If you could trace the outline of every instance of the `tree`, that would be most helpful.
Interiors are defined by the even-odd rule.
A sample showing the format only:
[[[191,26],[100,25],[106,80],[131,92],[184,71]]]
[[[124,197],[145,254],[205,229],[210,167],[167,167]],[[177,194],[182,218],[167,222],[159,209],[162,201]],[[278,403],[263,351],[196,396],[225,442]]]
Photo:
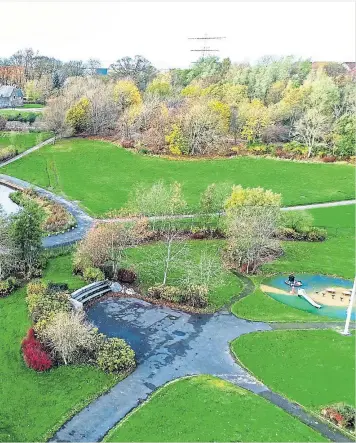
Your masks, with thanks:
[[[79,101],[72,106],[67,112],[66,116],[66,120],[70,125],[76,133],[84,132],[88,126],[89,122],[90,106],[90,100],[86,97],[82,97]]]
[[[38,269],[42,247],[41,241],[42,237],[42,232],[41,228],[42,216],[37,205],[30,203],[25,205],[20,212],[14,215],[11,225],[11,234],[12,240],[19,254],[19,259],[23,268],[25,276],[29,278],[35,273],[36,269]]]
[[[240,186],[235,186],[230,197],[226,202],[225,206],[227,215],[226,220],[226,228],[227,244],[225,253],[225,257],[228,265],[243,272],[250,273],[254,273],[259,266],[266,260],[274,256],[280,252],[280,246],[278,240],[274,237],[279,225],[281,198],[279,194],[275,194],[271,191],[260,188],[244,189]]]
[[[53,89],[59,90],[61,88],[62,84],[62,82],[59,74],[57,70],[56,72],[53,73],[52,80]]]
[[[89,267],[93,267],[102,269],[111,268],[111,274],[113,278],[117,278],[118,271],[125,257],[125,249],[135,244],[137,240],[134,227],[115,223],[102,223],[90,230],[85,238],[79,245],[75,254],[74,260],[75,268],[83,270]]]
[[[60,138],[66,136],[72,135],[73,129],[69,123],[66,118],[68,107],[67,100],[63,96],[59,96],[49,100],[43,114],[43,118],[47,129],[53,132],[56,138]]]
[[[131,80],[121,80],[116,83],[114,90],[114,97],[119,106],[119,110],[122,112],[131,106],[136,106],[141,104],[142,100],[141,95],[135,83]]]
[[[168,74],[160,74],[160,75],[153,79],[148,85],[146,89],[147,93],[161,97],[166,97],[172,94],[171,82],[170,75]]]
[[[316,145],[324,140],[327,134],[330,130],[330,123],[327,117],[319,112],[317,109],[313,108],[307,111],[294,125],[294,135],[296,136],[297,140],[303,142],[308,148],[308,158],[311,156]]]
[[[333,134],[333,138],[334,148],[337,154],[343,156],[350,156],[355,155],[356,133],[356,117],[353,115],[349,115],[345,114],[336,121],[335,130]]]
[[[143,217],[150,216],[164,216],[160,223],[162,236],[164,247],[157,266],[163,266],[163,279],[162,284],[165,285],[173,263],[182,257],[185,248],[185,244],[180,242],[175,242],[179,237],[179,233],[174,222],[174,216],[183,213],[186,206],[182,193],[181,185],[176,182],[172,184],[166,184],[162,181],[153,184],[150,189],[142,185],[137,187],[129,201],[129,205],[126,209],[126,213]]]
[[[112,76],[116,79],[131,79],[137,86],[140,90],[144,90],[149,82],[153,79],[157,72],[156,68],[146,59],[142,56],[136,55],[133,59],[129,57],[124,57],[118,60],[113,64],[109,67],[113,70]]]
[[[187,141],[188,149],[189,154],[194,155],[204,154],[218,148],[219,144],[221,144],[221,137],[225,129],[220,115],[203,102],[198,102],[193,105],[184,116],[182,125],[183,133]]]
[[[17,261],[18,252],[16,248],[10,232],[11,228],[11,223],[10,219],[6,216],[2,209],[0,204],[0,280],[4,279],[10,275],[13,271],[17,269],[18,265],[18,259]]]
[[[250,102],[244,102],[240,104],[239,109],[239,118],[241,121],[242,128],[241,135],[243,137],[249,142],[253,142],[258,139],[260,139],[263,131],[267,126],[271,124],[271,117],[268,108],[264,106],[260,100],[255,99]]]

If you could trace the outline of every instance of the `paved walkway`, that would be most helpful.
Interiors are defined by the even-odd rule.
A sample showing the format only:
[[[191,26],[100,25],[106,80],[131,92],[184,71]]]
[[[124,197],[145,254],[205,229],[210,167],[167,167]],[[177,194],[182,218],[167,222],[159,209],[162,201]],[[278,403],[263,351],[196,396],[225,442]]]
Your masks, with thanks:
[[[53,200],[66,208],[75,218],[78,226],[71,230],[61,234],[45,237],[42,238],[42,243],[45,248],[49,248],[69,245],[82,239],[95,221],[81,209],[77,204],[40,187],[34,186],[27,182],[16,178],[1,174],[0,175],[0,183],[15,188],[33,188],[41,195]]]
[[[41,148],[42,147],[49,144],[53,144],[55,138],[53,137],[44,141],[33,147],[28,149],[20,154],[19,154],[12,158],[3,162],[0,162],[0,168],[5,166],[18,160]]]
[[[348,441],[345,437],[306,412],[302,408],[279,395],[272,392],[238,364],[230,354],[229,343],[238,336],[251,332],[272,330],[269,325],[261,322],[252,322],[240,319],[225,311],[210,315],[194,315],[155,305],[133,298],[108,298],[91,307],[88,312],[89,319],[95,323],[101,331],[109,336],[118,336],[127,340],[136,352],[138,366],[136,370],[107,393],[98,398],[68,421],[55,435],[51,441],[66,442],[100,441],[107,432],[158,388],[170,381],[185,376],[203,374],[210,374],[226,380],[265,398],[334,441]]]

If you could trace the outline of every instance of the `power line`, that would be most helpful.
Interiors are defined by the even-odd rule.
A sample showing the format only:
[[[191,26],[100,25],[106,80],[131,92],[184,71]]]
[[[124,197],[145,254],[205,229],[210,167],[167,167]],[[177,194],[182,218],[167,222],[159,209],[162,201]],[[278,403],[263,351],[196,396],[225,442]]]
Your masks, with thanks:
[[[198,49],[192,49],[189,51],[194,52],[199,52],[202,54],[202,58],[205,58],[208,53],[212,53],[221,51],[218,49],[213,49],[208,46],[207,42],[210,40],[221,40],[227,38],[222,36],[216,37],[211,37],[206,34],[202,37],[191,37],[187,39],[190,40],[201,40],[203,43],[203,47]]]

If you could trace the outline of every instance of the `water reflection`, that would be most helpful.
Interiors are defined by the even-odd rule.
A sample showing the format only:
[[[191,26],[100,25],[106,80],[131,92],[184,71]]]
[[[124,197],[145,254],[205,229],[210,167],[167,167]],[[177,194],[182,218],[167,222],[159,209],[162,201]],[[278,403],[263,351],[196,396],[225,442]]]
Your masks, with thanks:
[[[19,206],[12,201],[9,196],[10,193],[14,191],[8,187],[1,184],[0,185],[0,205],[6,214],[10,215],[11,214],[15,213],[19,210]]]

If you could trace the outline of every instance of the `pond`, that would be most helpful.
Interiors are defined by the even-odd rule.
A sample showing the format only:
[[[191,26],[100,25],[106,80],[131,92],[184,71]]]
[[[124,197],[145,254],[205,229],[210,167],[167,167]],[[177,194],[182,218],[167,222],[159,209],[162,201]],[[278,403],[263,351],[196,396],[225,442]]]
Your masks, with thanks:
[[[14,190],[4,185],[0,184],[0,205],[6,214],[9,215],[15,213],[19,210],[19,206],[12,201],[9,196],[13,191]]]

